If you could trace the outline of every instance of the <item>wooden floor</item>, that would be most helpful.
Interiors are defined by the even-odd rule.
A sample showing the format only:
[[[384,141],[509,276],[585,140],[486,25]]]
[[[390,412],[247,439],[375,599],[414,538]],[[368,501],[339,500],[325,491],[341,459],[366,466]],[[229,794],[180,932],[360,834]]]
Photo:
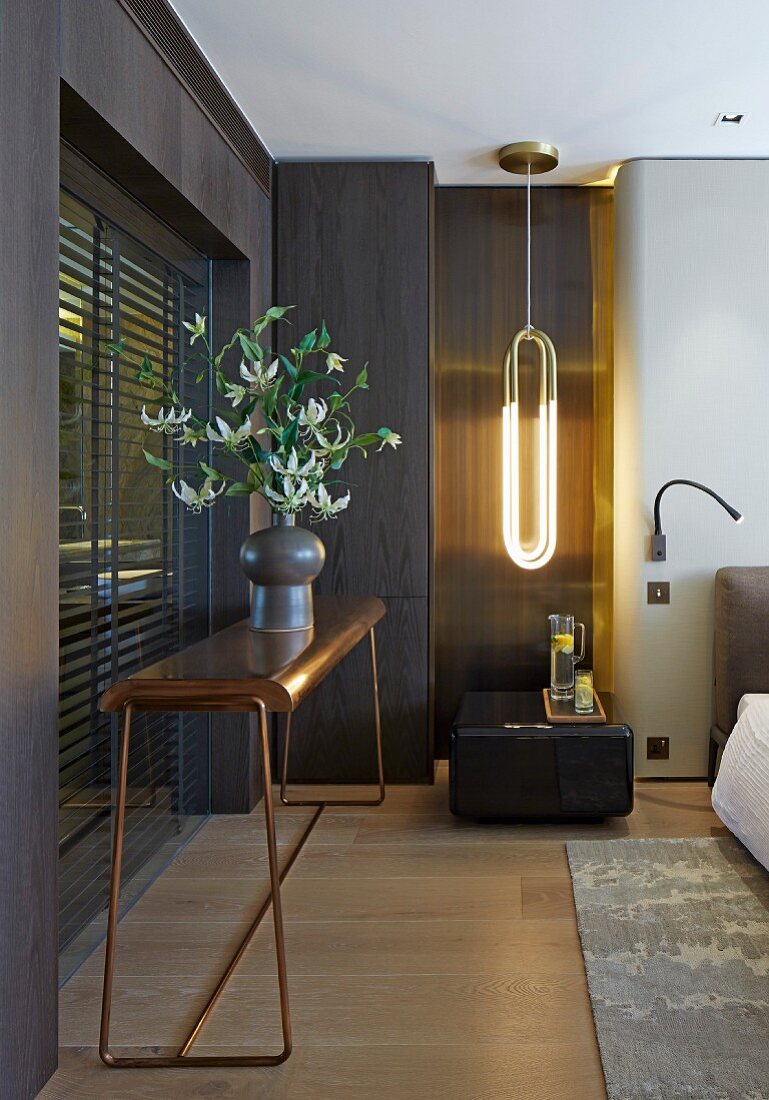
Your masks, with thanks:
[[[326,810],[283,887],[295,1053],[277,1069],[107,1070],[96,1058],[102,951],[92,956],[61,992],[60,1069],[40,1095],[46,1100],[124,1098],[241,1098],[251,1100],[424,1100],[603,1100],[605,1093],[577,933],[564,841],[573,837],[724,835],[704,782],[645,782],[637,785],[636,811],[629,818],[592,826],[484,826],[456,821],[448,811],[446,771],[441,768],[435,787],[392,787],[383,806],[372,810]],[[249,817],[216,817],[208,823],[122,922],[112,1046],[157,1051],[177,1047],[266,891],[263,820],[258,812]],[[273,942],[268,920],[259,932],[196,1045],[195,1054],[279,1049]],[[284,858],[311,811],[280,811],[279,836]]]

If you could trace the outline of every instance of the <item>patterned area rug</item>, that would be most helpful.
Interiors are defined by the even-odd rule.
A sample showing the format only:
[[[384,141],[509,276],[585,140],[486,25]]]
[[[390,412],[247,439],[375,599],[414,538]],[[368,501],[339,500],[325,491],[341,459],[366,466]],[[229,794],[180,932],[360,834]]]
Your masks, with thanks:
[[[567,846],[591,1001],[610,1100],[769,1100],[769,875],[736,840],[724,839],[573,841]]]

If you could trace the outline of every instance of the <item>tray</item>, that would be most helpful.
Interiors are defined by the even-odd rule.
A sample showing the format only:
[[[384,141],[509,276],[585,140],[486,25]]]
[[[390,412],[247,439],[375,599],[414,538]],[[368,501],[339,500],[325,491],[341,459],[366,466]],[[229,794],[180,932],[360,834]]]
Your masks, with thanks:
[[[575,710],[574,699],[566,700],[552,700],[550,690],[546,688],[543,693],[547,722],[554,725],[561,724],[573,725],[578,724],[594,725],[606,723],[606,716],[599,697],[593,690],[594,708],[591,713],[579,713]]]

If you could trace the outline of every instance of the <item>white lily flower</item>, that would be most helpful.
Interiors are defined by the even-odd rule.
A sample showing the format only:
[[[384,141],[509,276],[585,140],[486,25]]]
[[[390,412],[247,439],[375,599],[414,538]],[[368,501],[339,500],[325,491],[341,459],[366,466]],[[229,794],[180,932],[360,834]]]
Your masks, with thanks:
[[[183,322],[184,327],[191,333],[190,342],[191,346],[199,337],[204,337],[206,330],[206,316],[195,313],[195,322]]]
[[[215,501],[216,497],[226,488],[223,480],[218,490],[214,491],[212,479],[207,478],[198,491],[182,479],[178,479],[180,488],[177,490],[176,484],[172,482],[172,490],[175,496],[185,504],[188,509],[199,514],[204,507],[211,507]]]
[[[326,360],[327,373],[334,371],[344,372],[344,367],[341,365],[345,363],[349,360],[343,358],[336,353],[327,353]]]
[[[206,436],[213,442],[222,444],[229,450],[238,450],[245,446],[250,434],[250,425],[247,419],[239,428],[233,429],[220,417],[215,417],[218,432],[210,423],[206,425]]]
[[[273,470],[282,475],[294,478],[298,477],[301,478],[308,476],[314,469],[317,461],[315,455],[311,453],[310,457],[304,464],[300,466],[296,451],[293,447],[285,464],[281,462],[280,454],[274,452],[270,455],[269,462]]]
[[[224,396],[231,401],[232,407],[236,408],[239,403],[245,398],[247,391],[245,387],[237,384],[225,383],[225,387]]]
[[[264,490],[266,497],[276,506],[275,510],[286,513],[293,513],[299,511],[307,505],[309,496],[309,487],[307,481],[303,479],[296,483],[291,477],[285,476],[282,480],[282,494],[267,485]]]
[[[195,448],[198,442],[204,440],[206,437],[205,429],[201,428],[191,428],[185,424],[181,435],[178,439],[179,445],[184,445],[189,444]]]
[[[332,441],[318,430],[314,432],[316,440],[319,445],[316,450],[316,454],[326,457],[331,457],[337,452],[346,448],[350,440],[351,436],[349,432],[343,432],[341,426],[337,424],[335,439]]]
[[[306,406],[301,408],[299,415],[299,426],[307,429],[312,432],[317,430],[325,418],[328,410],[326,402],[320,398],[316,399],[311,397],[308,401]]]
[[[247,382],[251,390],[264,391],[274,382],[279,366],[279,361],[277,357],[268,367],[260,363],[255,363],[252,369],[244,359],[240,366],[240,377]]]
[[[172,406],[166,414],[164,407],[161,407],[156,417],[150,416],[146,410],[146,406],[142,406],[141,419],[144,424],[151,429],[168,434],[173,434],[180,430],[192,416],[192,410],[181,409],[177,412]]]
[[[398,447],[401,443],[401,437],[399,434],[388,429],[380,429],[377,433],[383,441],[378,449],[380,453],[387,444],[394,449]]]
[[[337,513],[347,508],[350,501],[350,492],[334,501],[322,483],[310,497],[310,502],[313,509],[312,519],[316,520],[323,519],[336,518]]]

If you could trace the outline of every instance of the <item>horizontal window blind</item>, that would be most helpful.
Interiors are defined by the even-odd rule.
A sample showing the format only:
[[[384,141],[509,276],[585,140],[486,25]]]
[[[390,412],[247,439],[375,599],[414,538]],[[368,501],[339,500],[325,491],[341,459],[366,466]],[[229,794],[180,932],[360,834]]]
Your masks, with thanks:
[[[145,462],[142,446],[173,462],[174,473],[183,477],[206,452],[180,447],[171,437],[154,433],[148,445],[139,416],[142,403],[156,409],[159,399],[134,379],[142,354],[148,350],[156,371],[175,383],[185,402],[207,419],[210,397],[189,384],[197,367],[180,365],[187,346],[182,322],[208,310],[208,261],[188,254],[173,264],[66,191],[62,191],[60,226],[60,585],[59,590],[60,682],[59,783],[60,805],[60,947],[69,948],[70,963],[79,961],[75,944],[107,904],[119,726],[116,717],[99,713],[98,699],[110,683],[206,635],[209,627],[209,517],[189,514],[166,487],[163,473]],[[207,715],[137,715],[132,728],[123,880],[144,878],[176,849],[191,820],[208,811],[209,756]],[[120,338],[126,343],[123,355],[110,354],[107,344]]]

